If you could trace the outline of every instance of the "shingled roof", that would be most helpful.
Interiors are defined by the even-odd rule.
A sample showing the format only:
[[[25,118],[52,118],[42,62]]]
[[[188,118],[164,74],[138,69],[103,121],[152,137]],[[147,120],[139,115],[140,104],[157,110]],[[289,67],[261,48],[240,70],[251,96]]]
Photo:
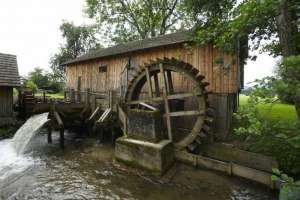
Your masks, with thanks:
[[[110,56],[123,54],[133,52],[140,50],[150,49],[153,48],[162,46],[166,46],[185,42],[192,41],[192,31],[181,31],[174,33],[160,36],[153,38],[146,39],[135,41],[130,42],[103,49],[96,51],[91,52],[84,55],[68,61],[62,64],[62,65],[66,65],[84,61],[96,59]]]
[[[0,53],[0,86],[14,86],[12,87],[20,86],[20,79],[18,71],[17,60],[15,55],[6,54]]]

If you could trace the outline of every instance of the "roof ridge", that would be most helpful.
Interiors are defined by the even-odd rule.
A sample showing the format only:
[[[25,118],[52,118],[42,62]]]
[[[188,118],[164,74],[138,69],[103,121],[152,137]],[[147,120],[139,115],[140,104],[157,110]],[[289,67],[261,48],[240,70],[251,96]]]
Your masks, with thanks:
[[[15,54],[3,53],[0,52],[1,56],[2,55],[10,56],[17,57]]]

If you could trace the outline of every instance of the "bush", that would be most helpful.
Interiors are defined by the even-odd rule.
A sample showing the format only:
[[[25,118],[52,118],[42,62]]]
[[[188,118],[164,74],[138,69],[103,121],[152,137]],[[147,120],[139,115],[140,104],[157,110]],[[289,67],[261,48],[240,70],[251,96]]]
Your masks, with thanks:
[[[36,84],[32,81],[28,80],[30,81],[26,81],[26,87],[30,89],[34,92],[37,92],[38,88]]]
[[[233,130],[238,140],[242,141],[242,147],[246,150],[271,156],[275,157],[277,160],[281,169],[287,173],[299,176],[300,174],[300,122],[274,121],[268,121],[259,116],[257,105],[264,102],[264,101],[268,102],[271,100],[261,99],[254,95],[248,99],[248,104],[241,106],[238,112],[234,116],[236,126]]]

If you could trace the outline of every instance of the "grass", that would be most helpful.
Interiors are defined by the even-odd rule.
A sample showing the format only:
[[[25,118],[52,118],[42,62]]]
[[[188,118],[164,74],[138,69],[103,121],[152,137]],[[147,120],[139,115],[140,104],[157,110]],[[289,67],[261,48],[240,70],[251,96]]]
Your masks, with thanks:
[[[267,120],[274,121],[278,120],[293,121],[297,121],[297,115],[296,110],[294,105],[292,105],[281,103],[276,103],[274,104],[259,104],[258,107],[259,112],[261,116]],[[247,101],[249,97],[244,95],[240,95],[240,105],[242,106],[247,104]]]
[[[60,93],[55,93],[57,94],[46,94],[46,96],[51,98],[58,99],[64,99],[64,94]],[[43,96],[43,94],[41,93],[35,93],[35,96]]]

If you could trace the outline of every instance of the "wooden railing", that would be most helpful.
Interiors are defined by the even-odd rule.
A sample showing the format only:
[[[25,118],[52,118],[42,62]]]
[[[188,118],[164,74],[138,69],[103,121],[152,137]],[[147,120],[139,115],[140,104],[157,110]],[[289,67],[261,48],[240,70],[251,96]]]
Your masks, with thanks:
[[[64,98],[66,102],[75,103],[84,103],[90,106],[93,111],[99,106],[102,108],[113,108],[116,103],[116,101],[117,97],[115,92],[114,91],[100,92],[96,91],[92,91],[89,89],[87,89],[83,91],[77,91],[73,89],[69,89],[64,92]]]

